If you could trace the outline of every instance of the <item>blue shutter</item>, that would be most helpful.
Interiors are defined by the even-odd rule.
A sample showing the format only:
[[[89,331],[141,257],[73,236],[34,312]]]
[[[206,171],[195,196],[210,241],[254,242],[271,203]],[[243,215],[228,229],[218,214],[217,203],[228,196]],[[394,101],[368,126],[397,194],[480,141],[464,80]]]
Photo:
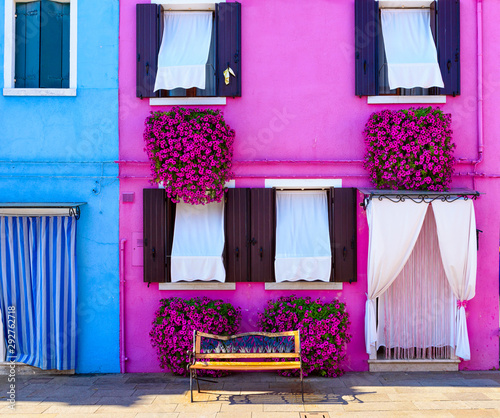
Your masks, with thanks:
[[[378,44],[379,22],[379,12],[378,1],[372,0],[355,0],[355,94],[358,96],[378,95]]]
[[[158,55],[160,46],[160,42],[161,33],[160,28],[161,6],[154,4],[136,4],[136,46],[137,56],[136,79],[136,96],[141,98],[159,97],[159,92],[154,93],[154,88],[157,70]]]
[[[63,88],[63,55],[68,61],[66,64],[69,74],[69,39],[64,43],[63,29],[64,13],[68,15],[66,18],[69,24],[69,4],[58,3],[50,0],[41,0],[42,5],[41,10],[40,51],[41,58],[40,61],[40,88]],[[66,37],[69,36],[69,25],[68,25]],[[63,51],[63,45],[68,51]],[[69,77],[66,86],[66,88],[69,84]]]
[[[40,1],[28,3],[16,3],[16,34],[15,57],[15,88],[39,88],[39,54],[40,32]]]
[[[441,89],[441,94],[451,95],[455,96],[460,94],[460,4],[459,0],[439,0],[436,5],[437,35],[437,45],[438,59],[445,87]]]
[[[216,22],[217,50],[216,71],[217,93],[218,97],[225,97],[229,96],[236,97],[241,97],[241,4],[237,2],[231,3],[220,3],[216,4]],[[234,72],[236,77],[231,75],[229,85],[225,84],[224,72],[229,66]]]

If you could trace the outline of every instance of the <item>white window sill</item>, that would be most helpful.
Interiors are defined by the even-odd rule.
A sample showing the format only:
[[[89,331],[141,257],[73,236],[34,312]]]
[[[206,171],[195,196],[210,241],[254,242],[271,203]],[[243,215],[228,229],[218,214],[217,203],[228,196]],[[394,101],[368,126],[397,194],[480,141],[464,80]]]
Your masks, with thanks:
[[[52,89],[23,88],[3,88],[3,96],[34,96],[57,97],[61,96],[64,97],[73,97],[77,95],[77,88]]]
[[[340,282],[309,282],[301,281],[299,282],[289,282],[273,283],[265,282],[265,290],[342,290],[344,284]]]
[[[430,96],[399,96],[386,95],[382,96],[367,96],[367,104],[446,104],[446,95]]]
[[[167,105],[165,106],[174,105],[226,105],[226,97],[191,97],[187,98],[181,97],[176,98],[150,98],[150,106],[158,106]]]
[[[236,284],[234,283],[196,282],[177,282],[175,283],[159,283],[159,290],[236,290]]]

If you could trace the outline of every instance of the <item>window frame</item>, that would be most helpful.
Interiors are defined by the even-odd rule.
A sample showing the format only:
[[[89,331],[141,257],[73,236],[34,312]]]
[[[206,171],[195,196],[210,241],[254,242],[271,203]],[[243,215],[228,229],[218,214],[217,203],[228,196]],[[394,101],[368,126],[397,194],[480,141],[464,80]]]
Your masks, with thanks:
[[[4,81],[3,96],[76,96],[77,88],[77,18],[78,0],[57,0],[59,3],[70,3],[70,45],[69,88],[16,88],[14,80],[15,76],[15,52],[16,38],[15,34],[16,28],[15,21],[16,3],[28,3],[34,0],[5,0],[5,14],[4,37],[5,42],[4,49]]]
[[[165,97],[149,98],[149,103],[151,106],[174,105],[226,105],[227,97],[215,96],[181,97],[176,96],[174,97]],[[201,10],[205,10],[215,12],[216,3],[225,3],[227,0],[212,0],[208,1],[204,0],[176,0],[172,1],[158,0],[150,0],[151,4],[155,4],[163,6],[164,11],[178,11]]]

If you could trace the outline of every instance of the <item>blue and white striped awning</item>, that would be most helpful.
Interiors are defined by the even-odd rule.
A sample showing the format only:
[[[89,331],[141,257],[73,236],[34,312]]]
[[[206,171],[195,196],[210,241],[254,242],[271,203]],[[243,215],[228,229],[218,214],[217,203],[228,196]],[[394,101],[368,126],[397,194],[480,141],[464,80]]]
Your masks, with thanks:
[[[85,205],[87,202],[39,202],[35,203],[27,202],[0,202],[0,216],[73,216],[79,219],[80,215],[80,206]]]

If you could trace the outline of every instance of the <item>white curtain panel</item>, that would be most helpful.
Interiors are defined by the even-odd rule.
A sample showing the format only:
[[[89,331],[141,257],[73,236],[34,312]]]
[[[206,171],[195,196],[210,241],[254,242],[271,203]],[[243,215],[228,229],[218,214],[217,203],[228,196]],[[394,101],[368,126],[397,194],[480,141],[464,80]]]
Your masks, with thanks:
[[[367,219],[369,227],[369,245],[367,274],[368,278],[368,289],[365,316],[365,335],[366,353],[371,354],[371,347],[375,347],[377,342],[376,313],[376,298],[383,294],[397,277],[406,263],[416,242],[423,223],[428,206],[426,203],[415,203],[408,199],[404,202],[394,203],[387,199],[380,200],[374,197],[370,202],[367,208]]]
[[[460,301],[467,301],[475,297],[475,290],[477,266],[477,244],[475,214],[472,200],[460,200],[450,203],[435,200],[432,204],[435,217],[440,250],[446,275],[455,296]],[[456,355],[465,360],[470,360],[470,349],[466,319],[465,310],[462,305],[458,310],[456,321]]]
[[[275,263],[276,282],[305,280],[303,281],[329,281],[331,272],[332,258],[329,233],[327,191],[277,191],[277,199],[276,254]]]
[[[0,311],[0,362],[4,362],[6,359],[6,346],[5,341],[6,341],[4,332],[3,317],[3,312]]]
[[[191,205],[180,201],[176,206],[173,246],[171,261],[171,268],[172,282],[201,280],[225,282],[225,271],[222,258],[224,246],[224,202],[215,202],[204,205]]]
[[[428,209],[420,234],[409,258],[401,272],[385,293],[380,296],[378,302],[378,346],[383,346],[392,351],[391,356],[405,359],[420,358],[449,358],[450,348],[455,346],[455,331],[456,299],[446,277],[440,253],[435,220],[432,210]]]
[[[206,72],[206,66],[208,59],[211,41],[213,20],[212,12],[164,12],[164,29],[162,41],[158,57],[158,67],[154,91],[162,89],[169,90],[177,88],[189,88],[196,87],[205,90]]]
[[[382,30],[388,69],[388,78],[390,89],[419,87],[423,88],[438,87],[445,87],[437,60],[437,53],[430,26],[430,10],[386,10],[382,9],[381,15]]]

